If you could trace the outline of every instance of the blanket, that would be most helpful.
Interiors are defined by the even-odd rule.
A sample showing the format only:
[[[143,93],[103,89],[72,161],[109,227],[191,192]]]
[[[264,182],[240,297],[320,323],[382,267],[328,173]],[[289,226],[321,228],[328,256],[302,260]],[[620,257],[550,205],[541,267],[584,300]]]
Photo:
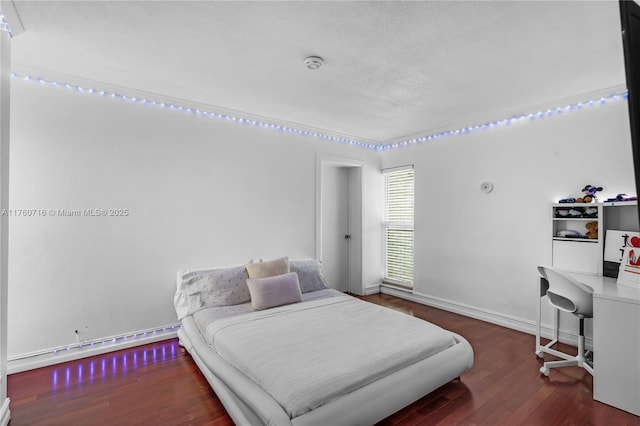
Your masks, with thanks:
[[[345,295],[293,304],[217,320],[206,327],[206,339],[209,345],[228,362],[265,390],[294,418],[405,367],[454,345],[455,341],[451,333],[423,320]]]

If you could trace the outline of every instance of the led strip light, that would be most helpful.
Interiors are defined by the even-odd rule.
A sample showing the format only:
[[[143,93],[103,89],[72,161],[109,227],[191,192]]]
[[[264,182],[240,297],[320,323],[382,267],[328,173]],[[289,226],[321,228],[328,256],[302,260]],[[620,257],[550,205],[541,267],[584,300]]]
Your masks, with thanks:
[[[54,394],[60,390],[68,390],[73,387],[99,380],[104,380],[109,374],[113,377],[126,375],[135,372],[137,368],[164,362],[175,358],[181,354],[180,345],[176,342],[166,342],[137,350],[101,356],[100,358],[91,358],[75,365],[63,364],[53,368],[51,375],[51,389]]]
[[[455,130],[445,131],[426,136],[418,137],[394,143],[381,145],[379,150],[383,151],[422,143],[453,136],[472,133],[478,131],[487,130],[499,127],[508,126],[523,121],[533,121],[566,113],[581,110],[587,107],[593,107],[596,105],[606,105],[616,101],[628,99],[628,91],[620,94],[615,93],[606,97],[602,97],[596,100],[590,100],[567,105],[563,107],[558,107],[554,109],[549,109],[535,113],[523,114],[500,120],[477,125],[460,128]]]
[[[4,15],[0,12],[0,30],[10,36],[8,37],[13,37],[13,35],[6,20]]]
[[[27,82],[31,82],[55,88],[61,88],[76,92],[124,101],[140,105],[163,108],[163,109],[206,117],[215,119],[235,122],[241,124],[270,129],[282,132],[296,134],[304,136],[327,140],[344,144],[352,145],[375,150],[379,149],[380,145],[326,134],[252,119],[244,118],[239,116],[193,108],[176,104],[146,99],[114,92],[83,87],[79,85],[74,85],[28,76],[21,76],[14,73],[10,76],[15,79],[19,79]]]
[[[55,354],[61,352],[68,351],[75,348],[92,347],[96,345],[103,345],[120,343],[156,335],[175,331],[181,328],[181,325],[177,324],[169,326],[154,329],[150,329],[134,333],[116,336],[103,339],[97,339],[88,341],[84,341],[71,345],[55,348],[47,352]]]
[[[10,77],[17,79],[55,88],[60,88],[76,92],[124,101],[140,105],[162,108],[168,110],[221,120],[230,121],[242,124],[310,137],[356,146],[377,151],[385,151],[433,141],[439,139],[507,126],[524,121],[533,121],[583,109],[587,107],[602,106],[621,100],[628,100],[628,92],[614,93],[608,96],[567,105],[563,107],[552,108],[535,113],[523,114],[500,120],[440,132],[424,136],[416,137],[393,143],[378,144],[339,137],[315,131],[311,131],[232,115],[164,102],[160,102],[128,95],[58,82],[30,76],[21,76],[14,73]]]
[[[139,340],[143,342],[145,338],[164,335],[175,332],[181,328],[181,324],[174,324],[162,327],[155,328],[114,336],[86,341],[79,341],[76,343],[54,348],[51,348],[14,357],[9,357],[7,361],[16,361],[46,355],[57,355],[69,352],[74,349],[84,349],[102,347],[110,347],[114,345]]]

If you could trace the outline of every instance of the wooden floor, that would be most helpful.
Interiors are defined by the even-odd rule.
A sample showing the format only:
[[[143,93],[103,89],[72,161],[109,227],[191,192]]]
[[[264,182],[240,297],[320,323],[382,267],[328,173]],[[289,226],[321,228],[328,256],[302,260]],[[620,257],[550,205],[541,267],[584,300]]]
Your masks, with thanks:
[[[371,295],[363,299],[422,318],[465,336],[474,348],[476,365],[458,380],[453,381],[382,421],[380,425],[590,425],[640,425],[640,418],[592,399],[592,377],[582,369],[572,367],[552,371],[549,378],[540,376],[538,370],[542,362],[534,353],[534,336],[385,295]],[[11,402],[11,426],[28,425],[232,425],[231,420],[188,354],[181,348],[175,339],[12,375],[8,378],[8,391]]]

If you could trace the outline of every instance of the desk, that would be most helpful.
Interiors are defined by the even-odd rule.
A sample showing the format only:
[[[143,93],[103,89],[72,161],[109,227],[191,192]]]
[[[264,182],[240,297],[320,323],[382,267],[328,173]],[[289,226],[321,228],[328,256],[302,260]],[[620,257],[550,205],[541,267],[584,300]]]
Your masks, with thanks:
[[[594,355],[594,399],[640,416],[640,289],[617,284],[614,278],[585,274],[569,273],[578,280],[594,289],[593,337]],[[536,354],[540,357],[547,353],[566,359],[562,353],[549,348],[558,341],[558,310],[554,311],[554,329],[551,342],[544,346],[540,344],[541,322],[541,301],[549,287],[545,280],[541,278],[536,335]]]

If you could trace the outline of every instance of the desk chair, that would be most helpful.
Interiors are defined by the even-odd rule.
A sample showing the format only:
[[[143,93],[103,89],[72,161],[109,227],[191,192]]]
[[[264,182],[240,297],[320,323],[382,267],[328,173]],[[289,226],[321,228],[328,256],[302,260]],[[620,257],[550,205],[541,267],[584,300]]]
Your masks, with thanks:
[[[585,284],[581,283],[567,274],[555,268],[539,266],[538,270],[542,277],[548,281],[549,287],[546,294],[551,305],[557,309],[571,313],[579,318],[580,328],[578,339],[578,351],[575,357],[568,355],[565,360],[548,362],[544,363],[539,371],[546,376],[549,376],[551,368],[570,366],[578,366],[585,369],[593,376],[593,367],[586,357],[585,352],[584,319],[593,317],[593,289]]]

